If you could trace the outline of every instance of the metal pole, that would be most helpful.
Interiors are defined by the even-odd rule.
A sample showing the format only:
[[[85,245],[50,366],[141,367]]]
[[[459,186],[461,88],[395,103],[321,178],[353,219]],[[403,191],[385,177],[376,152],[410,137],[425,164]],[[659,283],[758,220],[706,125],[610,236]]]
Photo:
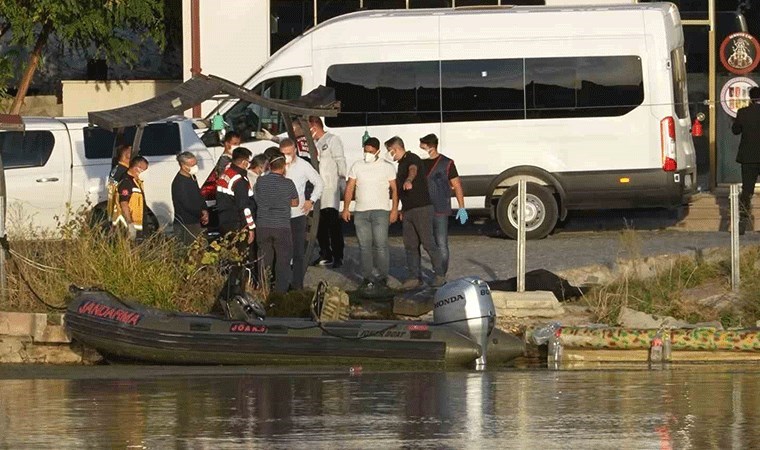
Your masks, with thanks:
[[[4,167],[1,154],[0,157],[0,301],[6,302],[7,298],[7,284],[6,261],[6,249],[7,245],[6,224],[6,186],[4,172]]]
[[[708,0],[708,18],[709,22],[708,39],[708,116],[709,125],[708,143],[710,166],[710,178],[709,176],[710,189],[713,190],[717,184],[717,135],[716,84],[716,25],[715,0]]]
[[[739,198],[740,184],[731,184],[729,197],[730,205],[730,223],[731,245],[731,287],[733,292],[738,292],[740,283],[739,226],[740,217]]]
[[[518,180],[518,201],[517,206],[518,210],[517,217],[518,228],[517,239],[517,292],[525,292],[525,264],[526,242],[526,229],[525,218],[526,198],[527,184],[525,180]]]

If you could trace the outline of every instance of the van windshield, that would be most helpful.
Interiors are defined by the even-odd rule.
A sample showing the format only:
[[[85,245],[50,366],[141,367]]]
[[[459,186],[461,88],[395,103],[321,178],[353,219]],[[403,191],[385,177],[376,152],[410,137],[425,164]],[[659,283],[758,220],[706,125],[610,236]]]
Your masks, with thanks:
[[[282,115],[277,111],[246,101],[240,100],[231,108],[223,114],[227,129],[239,133],[243,143],[252,141],[256,132],[263,128],[276,135],[285,131]],[[301,94],[302,80],[300,76],[286,76],[263,81],[253,88],[253,92],[265,98],[284,100],[290,100],[299,98]],[[219,145],[218,132],[209,129],[203,136],[202,140],[206,146],[214,146]]]
[[[688,108],[688,100],[686,74],[685,59],[683,47],[679,47],[671,51],[672,80],[674,97],[674,106],[675,112],[678,118],[687,118],[689,113]]]

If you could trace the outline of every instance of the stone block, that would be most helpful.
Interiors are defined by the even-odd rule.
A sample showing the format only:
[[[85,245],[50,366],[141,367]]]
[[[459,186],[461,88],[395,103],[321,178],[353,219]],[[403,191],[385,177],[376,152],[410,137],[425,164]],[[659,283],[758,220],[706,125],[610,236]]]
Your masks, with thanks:
[[[658,329],[662,327],[671,328],[690,328],[690,323],[678,320],[668,316],[657,316],[638,311],[626,307],[622,307],[618,319],[618,323],[621,327],[636,329]]]
[[[418,317],[432,311],[433,307],[432,299],[426,300],[413,298],[397,297],[393,301],[393,313],[399,315]]]
[[[47,322],[47,314],[31,313],[5,312],[0,312],[0,335],[13,336],[34,336],[37,329],[45,326]]]
[[[66,331],[64,326],[58,325],[47,325],[44,327],[38,327],[33,338],[35,343],[69,343],[71,340]]]
[[[5,363],[22,363],[26,362],[27,356],[27,348],[31,346],[31,337],[27,336],[2,336],[0,339],[0,364]]]
[[[531,291],[519,293],[517,292],[493,291],[492,296],[496,310],[497,316],[507,316],[524,318],[527,317],[555,317],[564,314],[564,309],[552,292],[548,291]]]

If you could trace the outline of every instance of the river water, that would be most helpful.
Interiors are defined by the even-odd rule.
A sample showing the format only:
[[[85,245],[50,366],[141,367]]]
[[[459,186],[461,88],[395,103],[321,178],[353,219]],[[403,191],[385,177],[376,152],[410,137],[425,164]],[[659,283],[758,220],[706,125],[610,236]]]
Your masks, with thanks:
[[[432,448],[472,449],[491,448],[549,449],[609,448],[613,449],[760,448],[760,366],[748,365],[690,365],[652,371],[640,366],[602,370],[551,371],[544,369],[504,369],[481,372],[466,371],[402,372],[355,370],[353,374],[346,368],[212,368],[116,366],[80,367],[0,366],[0,448],[341,448]]]

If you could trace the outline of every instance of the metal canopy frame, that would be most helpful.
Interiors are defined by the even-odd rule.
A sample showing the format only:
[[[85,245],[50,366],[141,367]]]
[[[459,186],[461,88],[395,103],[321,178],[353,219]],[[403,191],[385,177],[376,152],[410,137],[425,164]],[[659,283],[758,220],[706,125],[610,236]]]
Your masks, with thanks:
[[[132,155],[138,155],[144,128],[148,123],[183,114],[187,110],[206,101],[224,95],[231,99],[236,98],[282,113],[289,137],[296,143],[296,137],[293,130],[293,122],[297,121],[303,130],[309,130],[307,119],[309,116],[336,117],[340,111],[340,102],[334,100],[334,90],[321,86],[296,100],[280,100],[265,98],[239,85],[217,76],[211,75],[196,74],[191,79],[160,95],[149,100],[118,108],[87,113],[89,123],[118,133],[114,143],[114,157],[119,134],[123,135],[125,127],[137,126],[132,145]],[[306,258],[310,258],[314,248],[320,213],[320,201],[315,202],[308,230],[308,242]],[[312,166],[319,173],[318,155],[314,140],[310,133],[305,132]],[[310,266],[304,263],[304,271]]]

